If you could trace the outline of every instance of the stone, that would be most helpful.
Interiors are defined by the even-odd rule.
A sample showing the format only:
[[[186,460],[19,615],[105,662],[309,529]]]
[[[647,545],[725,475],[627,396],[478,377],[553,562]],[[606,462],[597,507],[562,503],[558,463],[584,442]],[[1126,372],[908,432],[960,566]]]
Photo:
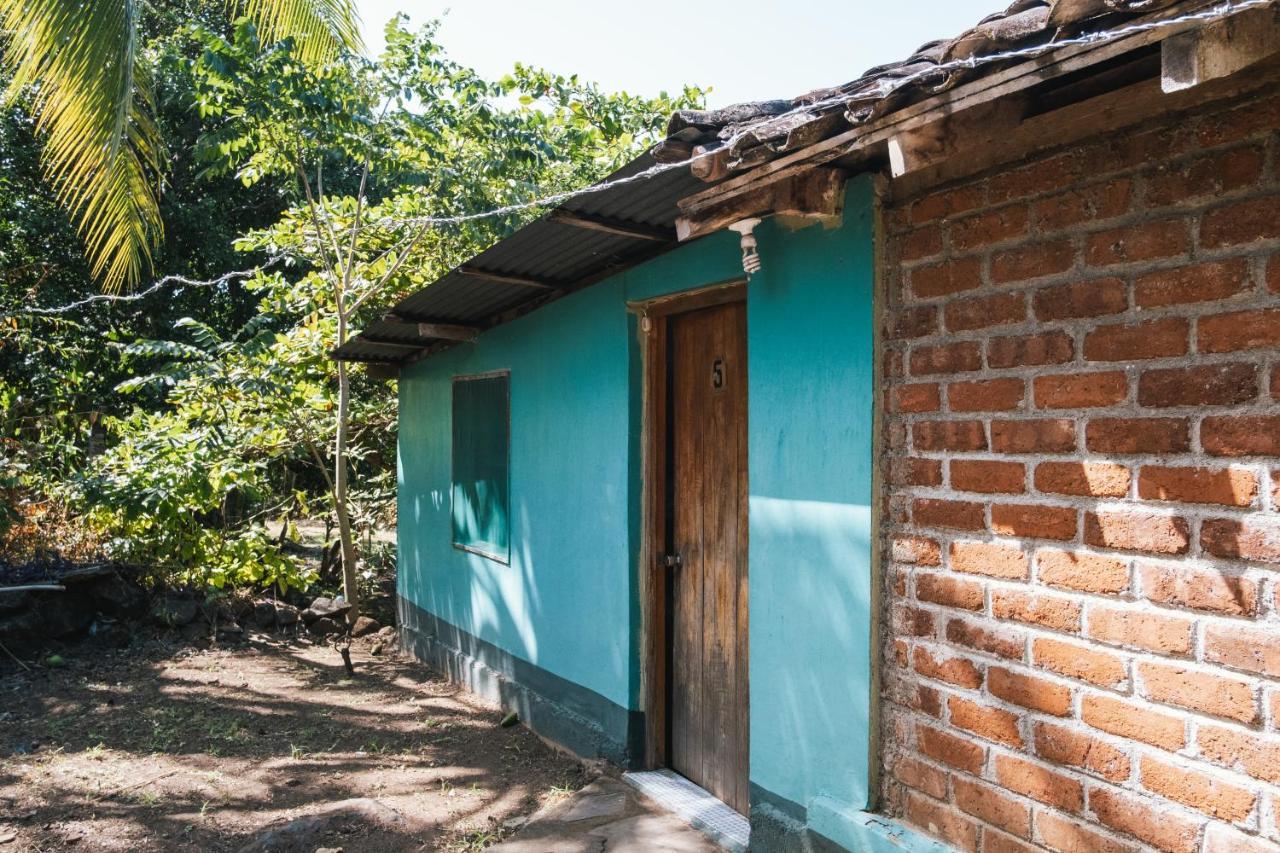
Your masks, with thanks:
[[[0,616],[2,616],[27,610],[32,598],[32,594],[28,592],[20,592],[18,593],[8,593],[0,594]]]
[[[277,620],[277,611],[275,605],[269,601],[259,601],[254,605],[253,612],[253,623],[258,627],[264,629],[270,629],[276,626]]]
[[[318,636],[323,636],[341,633],[342,629],[335,621],[326,617],[315,619],[308,627],[308,631]]]
[[[281,627],[289,627],[297,624],[300,619],[300,612],[298,608],[292,605],[280,602],[276,602],[274,605],[276,624]]]
[[[147,608],[147,596],[141,587],[117,574],[112,574],[94,580],[87,588],[97,610],[105,615],[118,618],[135,618],[145,613]]]
[[[94,617],[94,609],[88,594],[69,589],[64,593],[50,593],[37,598],[32,609],[38,620],[38,632],[46,637],[60,638],[78,634],[88,628]]]
[[[220,623],[217,628],[216,638],[221,641],[238,641],[244,638],[244,630],[239,624],[232,622],[228,623]]]
[[[199,605],[194,601],[189,599],[173,597],[167,597],[154,603],[150,614],[152,619],[159,624],[170,627],[182,627],[196,620],[200,613]]]
[[[351,608],[349,604],[340,598],[331,599],[323,597],[317,597],[303,613],[304,621],[310,622],[320,618],[328,618],[335,619],[346,614]],[[312,614],[309,619],[307,613]]]
[[[384,651],[384,646],[382,642],[378,641],[373,644],[370,649],[370,655],[375,656],[381,656]]]
[[[376,620],[366,616],[360,616],[356,620],[351,630],[352,637],[363,637],[378,630],[380,626]]]
[[[391,639],[396,638],[398,634],[397,629],[393,626],[388,625],[383,627],[377,632],[380,637]]]

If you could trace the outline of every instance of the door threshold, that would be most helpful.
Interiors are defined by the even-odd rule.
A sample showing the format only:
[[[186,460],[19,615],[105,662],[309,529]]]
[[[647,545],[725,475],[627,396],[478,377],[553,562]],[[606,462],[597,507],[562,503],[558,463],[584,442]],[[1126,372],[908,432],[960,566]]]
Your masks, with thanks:
[[[746,853],[751,832],[748,819],[691,781],[669,769],[623,773],[623,780],[667,810],[702,832],[733,853]]]

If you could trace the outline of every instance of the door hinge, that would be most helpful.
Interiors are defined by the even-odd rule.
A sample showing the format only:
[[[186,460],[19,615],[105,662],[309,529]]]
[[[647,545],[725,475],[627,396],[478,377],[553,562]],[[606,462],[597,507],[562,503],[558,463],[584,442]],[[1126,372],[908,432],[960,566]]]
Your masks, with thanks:
[[[674,569],[682,567],[682,557],[678,554],[669,554],[664,556],[663,561],[663,566],[669,569]]]

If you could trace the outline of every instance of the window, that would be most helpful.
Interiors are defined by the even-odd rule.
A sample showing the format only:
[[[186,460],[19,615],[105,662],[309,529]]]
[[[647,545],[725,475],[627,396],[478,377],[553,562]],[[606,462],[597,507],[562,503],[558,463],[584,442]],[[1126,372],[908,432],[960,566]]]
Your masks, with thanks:
[[[509,562],[509,373],[503,372],[467,377],[454,377],[452,393],[452,532],[454,546],[505,562]]]

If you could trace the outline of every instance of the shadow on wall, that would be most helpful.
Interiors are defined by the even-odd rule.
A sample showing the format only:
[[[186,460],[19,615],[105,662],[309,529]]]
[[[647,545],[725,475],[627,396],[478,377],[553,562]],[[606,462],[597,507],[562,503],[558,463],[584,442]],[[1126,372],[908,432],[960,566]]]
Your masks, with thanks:
[[[870,717],[871,626],[861,614],[872,614],[869,560],[870,507],[855,504],[751,497],[751,615],[752,781],[802,805],[819,795],[859,808],[866,806]]]

